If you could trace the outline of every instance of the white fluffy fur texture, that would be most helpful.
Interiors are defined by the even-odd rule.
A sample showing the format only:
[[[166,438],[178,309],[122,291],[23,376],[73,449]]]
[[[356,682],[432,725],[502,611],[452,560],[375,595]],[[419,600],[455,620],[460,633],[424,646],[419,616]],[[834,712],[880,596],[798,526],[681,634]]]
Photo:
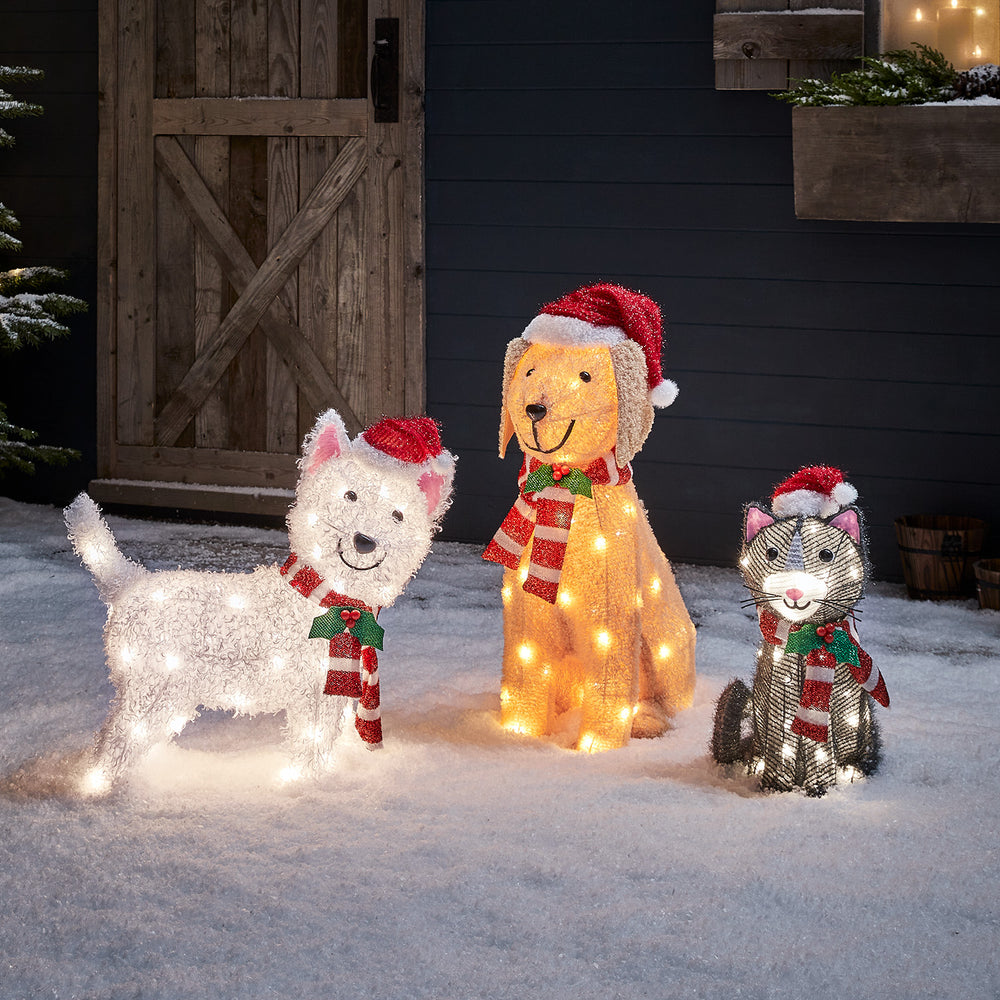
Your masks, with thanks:
[[[204,707],[250,714],[286,711],[286,746],[292,759],[284,777],[321,773],[330,766],[332,749],[350,700],[323,694],[329,662],[327,640],[307,638],[313,621],[323,610],[293,589],[275,564],[243,574],[186,571],[150,572],[123,556],[92,498],[83,493],[64,511],[70,539],[109,607],[105,635],[106,654],[116,697],[95,745],[93,767],[84,782],[90,792],[103,792],[152,746],[171,739]],[[351,441],[337,412],[323,413],[305,442],[296,500],[288,515],[290,549],[322,575],[325,585],[376,608],[391,605],[426,558],[439,519],[450,502],[455,458],[445,451],[433,462],[420,465],[373,459],[373,449]],[[375,542],[356,548],[358,533]]]

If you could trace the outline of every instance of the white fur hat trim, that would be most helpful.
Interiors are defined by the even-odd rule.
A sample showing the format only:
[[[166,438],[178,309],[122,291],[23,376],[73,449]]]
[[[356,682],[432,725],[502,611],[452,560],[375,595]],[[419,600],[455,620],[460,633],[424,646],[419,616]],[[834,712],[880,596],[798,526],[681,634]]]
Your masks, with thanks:
[[[596,346],[610,346],[628,339],[624,331],[615,326],[596,326],[578,318],[541,313],[533,318],[522,333],[522,338],[532,343],[543,343],[585,347]]]
[[[779,516],[799,515],[803,516],[828,517],[838,513],[842,508],[854,502],[858,496],[857,491],[849,482],[843,482],[836,485],[829,495],[809,490],[797,490],[782,494],[772,502],[772,512]]]

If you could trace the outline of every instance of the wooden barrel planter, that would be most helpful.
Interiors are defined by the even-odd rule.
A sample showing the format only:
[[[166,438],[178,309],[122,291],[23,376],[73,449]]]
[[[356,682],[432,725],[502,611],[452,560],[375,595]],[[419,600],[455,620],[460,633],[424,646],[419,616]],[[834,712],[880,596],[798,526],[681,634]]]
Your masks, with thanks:
[[[974,566],[980,608],[987,609],[1000,610],[1000,559],[977,560]]]
[[[914,599],[943,600],[971,596],[975,591],[975,577],[973,567],[981,551],[986,529],[985,522],[977,518],[953,515],[908,515],[895,520],[895,529],[908,595]]]

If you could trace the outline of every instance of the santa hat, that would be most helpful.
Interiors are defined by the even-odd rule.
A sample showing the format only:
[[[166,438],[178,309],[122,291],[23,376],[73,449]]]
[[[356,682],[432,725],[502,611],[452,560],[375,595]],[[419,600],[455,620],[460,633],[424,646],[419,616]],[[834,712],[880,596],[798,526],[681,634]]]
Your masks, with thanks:
[[[532,343],[564,344],[574,346],[608,346],[631,339],[642,349],[645,359],[650,404],[657,407],[668,407],[676,397],[678,389],[674,382],[663,378],[660,358],[662,347],[662,325],[660,309],[653,300],[639,293],[614,284],[600,283],[581,288],[553,302],[546,304],[524,330],[522,337]]]
[[[383,462],[387,458],[396,463],[419,465],[429,464],[435,471],[442,472],[454,468],[454,457],[442,447],[438,425],[430,417],[421,416],[409,418],[385,418],[364,431],[358,444],[363,443],[378,455],[371,456]]]
[[[839,469],[829,466],[812,466],[803,468],[776,486],[772,495],[772,513],[783,518],[796,515],[826,517],[834,515],[857,499],[857,490],[849,483],[844,480],[843,474]]]

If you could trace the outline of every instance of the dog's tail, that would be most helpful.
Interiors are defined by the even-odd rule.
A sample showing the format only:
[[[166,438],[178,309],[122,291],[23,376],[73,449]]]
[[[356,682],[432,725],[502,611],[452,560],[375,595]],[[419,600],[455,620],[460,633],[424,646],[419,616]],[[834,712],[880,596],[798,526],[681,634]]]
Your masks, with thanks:
[[[75,551],[93,576],[102,600],[109,605],[134,581],[148,572],[145,568],[124,556],[117,546],[114,536],[101,515],[99,507],[86,493],[82,493],[63,511],[69,537]]]

